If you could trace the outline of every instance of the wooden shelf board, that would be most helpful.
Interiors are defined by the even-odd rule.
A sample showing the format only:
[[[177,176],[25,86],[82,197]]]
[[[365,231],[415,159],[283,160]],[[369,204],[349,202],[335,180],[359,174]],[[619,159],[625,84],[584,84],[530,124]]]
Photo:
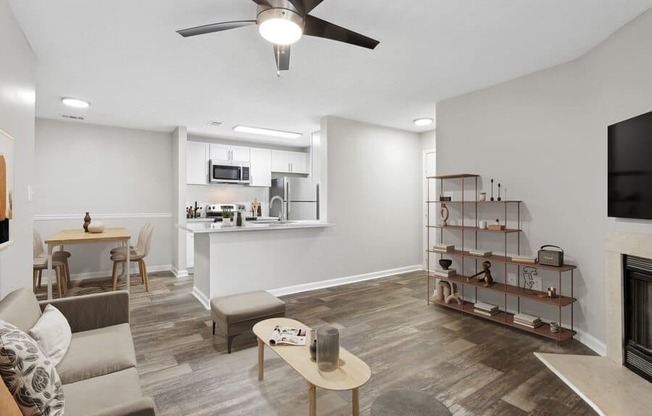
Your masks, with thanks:
[[[477,200],[463,200],[465,201],[458,200],[446,201],[432,200],[428,200],[430,201],[426,201],[426,203],[475,203],[482,204],[489,203],[487,204],[504,203],[520,203],[523,201],[515,200],[492,201],[485,200],[483,201]]]
[[[426,227],[431,228],[447,229],[458,230],[469,230],[485,232],[494,233],[511,233],[520,232],[523,230],[517,229],[511,229],[497,230],[483,229],[473,226],[469,226],[449,225],[445,226],[439,225],[429,225]]]
[[[426,250],[429,252],[439,254],[443,254],[460,256],[478,259],[487,260],[494,262],[524,266],[530,266],[539,269],[560,272],[564,272],[576,269],[578,266],[566,264],[560,267],[543,265],[536,263],[532,264],[520,262],[511,261],[511,256],[498,256],[500,255],[483,256],[471,255],[468,251],[454,250],[446,252],[430,250]]]
[[[464,301],[462,306],[455,302],[449,304],[430,297],[430,301],[436,304],[471,315],[478,317],[531,333],[551,339],[559,341],[564,341],[573,338],[577,331],[575,331],[564,328],[560,328],[560,332],[556,333],[549,332],[549,324],[545,323],[537,328],[531,328],[513,323],[513,315],[502,311],[495,315],[489,316],[484,315],[474,312],[474,303]]]
[[[478,177],[481,175],[475,174],[452,174],[448,175],[444,175],[428,176],[425,178],[430,179],[450,179],[467,178]]]
[[[497,282],[487,287],[484,286],[484,282],[473,277],[469,282],[466,281],[467,277],[459,274],[449,277],[439,276],[429,272],[429,276],[435,278],[462,285],[469,286],[510,295],[557,307],[560,306],[562,307],[567,306],[577,301],[577,299],[566,296],[559,296],[555,298],[548,298],[546,292],[531,290],[520,287]]]

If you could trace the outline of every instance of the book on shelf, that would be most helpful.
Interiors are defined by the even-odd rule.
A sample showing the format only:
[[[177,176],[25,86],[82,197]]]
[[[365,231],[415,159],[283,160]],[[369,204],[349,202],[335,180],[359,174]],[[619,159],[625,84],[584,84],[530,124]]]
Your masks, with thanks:
[[[518,320],[525,323],[531,323],[529,324],[535,323],[540,321],[542,320],[538,317],[534,316],[523,313],[519,313],[514,315],[514,321]]]
[[[487,311],[480,309],[475,308],[474,311],[475,313],[486,316],[493,316],[499,313],[500,312],[497,308],[495,311]]]
[[[298,328],[284,327],[277,325],[272,332],[269,341],[270,345],[277,345],[281,344],[292,345],[306,345],[306,328]]]
[[[456,246],[452,245],[440,244],[435,244],[432,249],[433,251],[442,252],[450,252],[454,250]]]
[[[533,324],[523,322],[515,320],[514,319],[514,324],[522,326],[533,329],[537,328],[543,325],[543,322],[541,321],[538,322]]]
[[[497,311],[500,308],[496,305],[495,305],[479,301],[474,304],[474,308],[477,309],[483,310],[489,312]]]
[[[535,257],[512,256],[511,259],[512,262],[528,264],[536,264],[537,262],[537,258]]]
[[[440,277],[451,277],[456,275],[456,271],[455,269],[439,270],[439,269],[434,271],[434,275]]]
[[[485,257],[490,256],[492,255],[492,251],[474,250],[469,250],[469,253],[470,255],[479,256]]]

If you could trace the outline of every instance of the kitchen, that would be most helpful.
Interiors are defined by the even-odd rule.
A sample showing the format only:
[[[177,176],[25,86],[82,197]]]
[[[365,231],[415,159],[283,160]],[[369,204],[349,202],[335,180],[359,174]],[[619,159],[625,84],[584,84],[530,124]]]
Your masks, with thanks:
[[[279,230],[287,231],[296,228],[322,228],[328,225],[320,221],[320,187],[310,173],[310,153],[257,147],[247,147],[207,141],[188,140],[186,155],[187,189],[186,224],[179,227],[186,231],[186,266],[194,271],[195,281],[195,296],[207,306],[209,298],[259,288],[260,282],[246,281],[242,279],[226,279],[225,276],[243,272],[239,255],[224,255],[233,244],[232,231],[260,231],[254,236],[247,232],[241,243],[248,244],[247,253],[256,253],[255,245],[268,239],[268,232]],[[295,249],[284,246],[281,251],[285,253],[294,253]],[[247,275],[260,275],[262,270],[251,270]],[[269,253],[269,245],[261,250]],[[195,258],[199,260],[195,268]]]
[[[45,238],[61,230],[81,227],[85,210],[108,227],[124,226],[130,230],[134,239],[145,221],[154,224],[152,247],[147,259],[148,272],[155,273],[171,272],[178,277],[188,276],[186,262],[188,233],[177,226],[186,223],[186,208],[194,204],[225,203],[243,203],[247,208],[255,198],[261,203],[261,213],[268,216],[270,191],[268,187],[213,184],[188,184],[186,164],[194,141],[234,144],[254,149],[294,151],[305,154],[311,174],[301,176],[320,181],[320,219],[336,225],[319,229],[278,230],[265,234],[281,240],[299,232],[304,242],[292,247],[292,251],[267,264],[274,268],[292,267],[292,274],[260,274],[259,288],[286,293],[385,276],[420,269],[420,161],[422,149],[433,148],[434,134],[422,135],[334,117],[323,117],[320,134],[305,134],[303,139],[276,143],[237,140],[227,135],[203,136],[188,134],[183,126],[170,131],[151,131],[93,124],[89,122],[72,122],[36,118],[34,172],[32,186],[33,226]],[[72,280],[111,276],[112,265],[107,247],[100,245],[69,246]],[[243,233],[230,232],[228,237],[233,245],[227,252],[241,264],[260,260],[237,241]],[[194,165],[207,172],[207,162]],[[261,235],[263,231],[247,232],[250,236]],[[283,245],[283,241],[271,241],[266,244]],[[285,171],[273,175],[286,176],[292,173]],[[254,169],[252,179],[257,179]]]

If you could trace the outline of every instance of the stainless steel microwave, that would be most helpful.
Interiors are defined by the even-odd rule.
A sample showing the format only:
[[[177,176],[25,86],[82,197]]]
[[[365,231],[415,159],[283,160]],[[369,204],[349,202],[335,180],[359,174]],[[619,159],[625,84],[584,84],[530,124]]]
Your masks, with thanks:
[[[209,160],[209,178],[211,183],[250,184],[250,166],[248,162],[236,162],[216,160]]]

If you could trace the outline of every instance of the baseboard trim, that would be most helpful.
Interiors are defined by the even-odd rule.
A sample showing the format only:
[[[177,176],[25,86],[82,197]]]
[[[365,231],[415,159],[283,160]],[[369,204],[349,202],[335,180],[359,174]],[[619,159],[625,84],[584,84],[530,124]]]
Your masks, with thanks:
[[[579,329],[575,328],[576,333],[575,339],[576,339],[583,344],[601,356],[606,357],[607,355],[607,348],[605,343],[599,340],[586,332]]]
[[[71,274],[71,280],[92,279],[100,278],[104,278],[112,275],[112,270],[106,270],[108,271],[88,272],[73,274]],[[165,271],[171,271],[172,267],[171,265],[163,265],[149,266],[148,264],[147,269],[148,273],[160,272]],[[139,273],[137,265],[131,265],[130,269],[132,277]]]
[[[210,309],[210,301],[198,288],[193,286],[192,295],[203,305],[206,310]]]
[[[282,296],[309,291],[314,290],[338,286],[353,283],[376,279],[394,275],[422,270],[422,266],[419,264],[408,266],[352,276],[308,283],[280,288],[268,290],[269,293],[275,296]]]
[[[184,278],[189,276],[189,271],[188,269],[184,269],[180,270],[174,267],[171,267],[170,271],[174,274],[175,277],[180,278]]]

